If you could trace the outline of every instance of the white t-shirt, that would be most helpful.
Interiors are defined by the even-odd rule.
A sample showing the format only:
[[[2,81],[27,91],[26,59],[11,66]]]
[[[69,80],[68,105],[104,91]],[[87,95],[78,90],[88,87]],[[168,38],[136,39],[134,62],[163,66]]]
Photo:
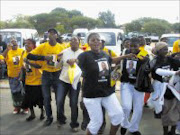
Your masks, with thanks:
[[[77,58],[83,51],[80,49],[79,49],[76,51],[75,52],[70,49],[72,48],[68,48],[66,49],[61,53],[63,53],[62,58],[63,65],[61,73],[59,79],[66,83],[70,83],[69,77],[68,75],[68,71],[69,63],[68,65],[67,60],[72,59],[77,59]]]

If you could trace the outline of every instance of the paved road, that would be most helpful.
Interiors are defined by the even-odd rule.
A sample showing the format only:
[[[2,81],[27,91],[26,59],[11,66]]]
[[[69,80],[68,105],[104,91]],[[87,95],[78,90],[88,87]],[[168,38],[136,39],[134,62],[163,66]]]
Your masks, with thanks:
[[[44,121],[40,121],[39,118],[40,112],[38,108],[35,108],[36,118],[36,119],[30,122],[26,122],[25,119],[29,115],[19,114],[14,115],[13,116],[12,111],[13,110],[11,97],[9,89],[4,89],[0,88],[0,134],[3,135],[41,135],[39,134],[48,135],[76,135],[85,135],[85,132],[81,130],[80,131],[76,133],[72,133],[72,132],[69,125],[70,121],[70,117],[69,100],[70,99],[66,98],[65,111],[67,118],[67,124],[60,128],[57,127],[56,122],[56,110],[54,98],[54,94],[52,93],[53,100],[52,103],[53,112],[54,120],[52,125],[48,127],[44,127],[42,126]],[[153,118],[153,114],[151,109],[146,108],[145,107],[142,121],[140,125],[140,130],[142,133],[142,135],[162,135],[162,132],[161,121]],[[107,124],[104,135],[108,134],[110,126],[108,116],[107,118]],[[78,121],[82,123],[82,114],[81,109],[79,112],[79,116]],[[119,99],[119,91],[115,91],[118,97]],[[117,134],[118,135],[120,135],[119,130]],[[129,135],[129,133],[126,134]]]

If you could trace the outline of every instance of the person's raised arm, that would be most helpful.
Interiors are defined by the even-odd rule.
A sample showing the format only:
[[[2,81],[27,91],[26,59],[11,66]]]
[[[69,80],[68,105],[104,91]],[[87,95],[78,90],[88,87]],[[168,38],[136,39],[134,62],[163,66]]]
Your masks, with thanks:
[[[112,63],[118,63],[122,60],[127,58],[131,58],[136,57],[136,55],[131,53],[132,54],[129,54],[117,57],[113,58],[112,59]]]

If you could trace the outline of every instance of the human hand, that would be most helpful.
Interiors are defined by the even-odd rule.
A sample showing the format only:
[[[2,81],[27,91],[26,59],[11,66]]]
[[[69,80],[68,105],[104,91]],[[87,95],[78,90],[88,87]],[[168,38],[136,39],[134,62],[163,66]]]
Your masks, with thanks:
[[[67,63],[72,67],[76,61],[76,59],[71,59],[67,60]]]
[[[126,55],[128,57],[126,58],[131,58],[136,57],[136,55],[131,53]]]
[[[52,61],[53,60],[53,56],[45,56],[45,60],[48,61]]]
[[[180,77],[180,70],[176,71],[175,75],[179,75]]]

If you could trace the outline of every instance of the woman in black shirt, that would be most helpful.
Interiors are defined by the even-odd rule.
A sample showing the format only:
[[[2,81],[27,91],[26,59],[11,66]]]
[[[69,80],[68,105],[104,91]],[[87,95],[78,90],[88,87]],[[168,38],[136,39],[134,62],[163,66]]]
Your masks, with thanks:
[[[101,126],[103,121],[102,106],[105,108],[109,115],[111,120],[111,126],[110,135],[115,135],[124,116],[122,109],[112,87],[110,85],[110,78],[111,66],[110,68],[111,63],[116,63],[120,61],[121,59],[126,58],[134,57],[135,55],[131,54],[115,58],[112,58],[106,54],[106,53],[100,50],[100,38],[99,34],[95,33],[91,33],[88,37],[87,41],[90,47],[91,47],[91,51],[85,52],[81,54],[78,58],[79,65],[83,72],[84,81],[83,90],[83,101],[90,117],[90,123],[88,124],[87,131],[87,135],[96,134]],[[105,66],[108,71],[108,74],[101,74],[101,73]]]

